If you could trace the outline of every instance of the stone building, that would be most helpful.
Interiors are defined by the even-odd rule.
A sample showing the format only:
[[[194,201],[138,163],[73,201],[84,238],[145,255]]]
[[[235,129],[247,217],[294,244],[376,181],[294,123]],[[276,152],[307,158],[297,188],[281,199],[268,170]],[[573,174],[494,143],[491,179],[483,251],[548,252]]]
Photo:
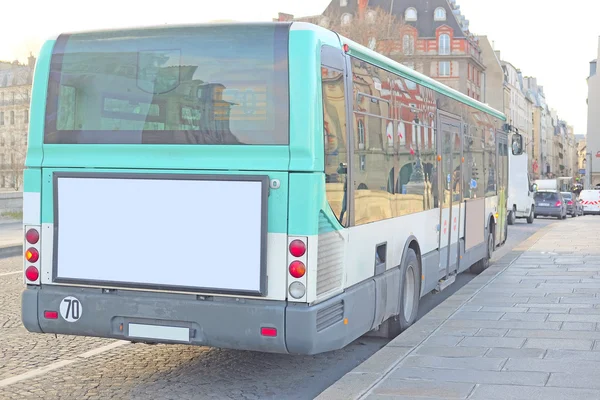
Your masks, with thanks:
[[[419,0],[332,0],[322,15],[296,19],[292,15],[280,13],[277,20],[282,21],[293,19],[312,22],[328,28],[333,24],[332,18],[339,18],[342,24],[353,24],[355,18],[367,18],[378,10],[393,15],[402,25],[401,32],[393,32],[378,42],[385,42],[385,46],[394,49],[385,55],[443,83],[477,100],[485,101],[483,87],[485,67],[483,63],[478,40],[469,30],[469,22],[461,12],[455,0],[430,0],[426,2]],[[380,44],[373,40],[373,48],[380,52]]]
[[[24,166],[27,142],[31,88],[36,57],[30,56],[26,65],[18,62],[0,62],[0,188],[11,188],[17,190],[22,190],[22,174]]]

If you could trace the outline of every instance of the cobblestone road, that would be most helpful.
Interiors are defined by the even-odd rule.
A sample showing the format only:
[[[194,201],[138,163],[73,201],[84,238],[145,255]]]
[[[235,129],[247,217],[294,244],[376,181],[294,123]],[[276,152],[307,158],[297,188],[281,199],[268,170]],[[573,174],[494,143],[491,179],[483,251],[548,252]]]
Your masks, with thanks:
[[[0,399],[145,399],[251,399],[304,400],[313,398],[386,344],[386,340],[374,338],[362,338],[343,350],[319,355],[302,357],[185,346],[146,345],[126,343],[98,354],[81,356],[86,352],[119,342],[104,339],[33,334],[23,328],[20,318],[20,295],[22,288],[21,259],[16,257],[0,261]],[[546,223],[541,221],[533,225],[519,224],[511,228],[515,233],[508,237],[511,242],[507,247],[517,244]],[[446,297],[426,299],[423,305],[430,310]],[[41,369],[49,366],[55,369],[34,375]],[[14,382],[15,377],[22,379]]]

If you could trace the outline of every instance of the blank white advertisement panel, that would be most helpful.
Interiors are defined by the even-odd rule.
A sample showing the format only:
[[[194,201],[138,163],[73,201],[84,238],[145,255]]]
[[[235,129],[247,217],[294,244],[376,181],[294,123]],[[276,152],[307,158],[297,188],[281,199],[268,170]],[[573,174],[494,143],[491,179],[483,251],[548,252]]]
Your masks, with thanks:
[[[263,240],[266,236],[266,213],[264,187],[266,178],[232,180],[179,178],[160,179],[87,177],[59,176],[55,179],[56,188],[55,201],[57,236],[55,275],[56,281],[92,281],[121,283],[132,286],[164,288],[175,287],[195,288],[219,291],[260,294],[265,277]]]

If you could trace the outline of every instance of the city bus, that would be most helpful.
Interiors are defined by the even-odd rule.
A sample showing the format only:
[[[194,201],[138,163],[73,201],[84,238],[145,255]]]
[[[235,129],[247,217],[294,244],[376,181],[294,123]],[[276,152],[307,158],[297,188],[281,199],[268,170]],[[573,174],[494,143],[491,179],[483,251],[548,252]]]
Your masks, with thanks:
[[[506,240],[507,153],[521,154],[522,138],[508,143],[504,114],[335,33],[312,24],[297,22],[172,26],[63,34],[44,43],[35,69],[24,185],[24,290],[22,296],[22,322],[30,332],[101,337],[145,343],[184,344],[289,354],[314,354],[340,349],[367,333],[393,337],[414,324],[422,295],[447,288],[461,271],[486,269],[493,251]]]

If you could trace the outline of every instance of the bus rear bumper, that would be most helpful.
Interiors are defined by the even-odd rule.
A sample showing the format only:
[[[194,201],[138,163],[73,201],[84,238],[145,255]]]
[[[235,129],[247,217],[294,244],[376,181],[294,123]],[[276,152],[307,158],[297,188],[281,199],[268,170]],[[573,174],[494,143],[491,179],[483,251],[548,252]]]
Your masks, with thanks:
[[[369,330],[373,315],[373,303],[364,300],[372,285],[361,285],[315,306],[280,301],[158,293],[139,292],[127,290],[118,290],[105,293],[99,289],[46,285],[42,287],[27,287],[22,294],[22,322],[27,330],[33,332],[111,338],[138,342],[183,344],[276,353],[315,354],[342,348]],[[63,300],[68,297],[74,298],[81,304],[79,320],[70,323],[63,317],[60,308]],[[144,331],[144,337],[131,334],[132,325],[137,332]],[[46,315],[47,311],[54,314],[56,318]],[[177,340],[171,335],[177,331]],[[187,338],[182,339],[182,331]],[[349,326],[348,317],[353,323]]]

